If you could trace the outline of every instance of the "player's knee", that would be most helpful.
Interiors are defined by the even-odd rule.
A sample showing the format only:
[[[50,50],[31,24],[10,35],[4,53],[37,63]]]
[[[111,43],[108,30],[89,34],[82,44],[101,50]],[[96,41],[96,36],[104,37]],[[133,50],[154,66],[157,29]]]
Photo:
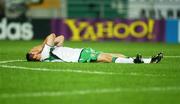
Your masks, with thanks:
[[[98,58],[98,61],[101,62],[112,62],[112,56],[108,54],[100,54]]]

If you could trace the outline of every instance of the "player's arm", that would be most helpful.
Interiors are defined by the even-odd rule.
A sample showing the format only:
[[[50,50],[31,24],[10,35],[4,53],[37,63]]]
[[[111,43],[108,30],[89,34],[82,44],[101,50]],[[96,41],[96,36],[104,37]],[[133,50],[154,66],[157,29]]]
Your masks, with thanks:
[[[51,49],[54,45],[54,41],[56,37],[56,35],[52,33],[53,34],[51,34],[48,36],[47,37],[45,40],[42,45],[41,58],[40,60],[42,61],[48,59],[50,57],[50,53]]]
[[[62,35],[58,36],[54,39],[54,44],[59,47],[59,46],[63,46],[64,40],[64,36]]]
[[[48,35],[44,41],[43,42],[43,43],[34,47],[29,51],[32,53],[40,53],[45,45],[46,44],[50,46],[54,46],[54,42],[55,38],[56,37],[54,33],[53,33],[49,35]]]
[[[43,48],[45,44],[50,46],[53,47],[55,43],[55,41],[56,35],[53,33],[48,36],[47,37],[43,43],[42,46]]]
[[[29,51],[32,53],[40,53],[42,49],[41,47],[43,46],[40,45],[38,45],[34,47]]]

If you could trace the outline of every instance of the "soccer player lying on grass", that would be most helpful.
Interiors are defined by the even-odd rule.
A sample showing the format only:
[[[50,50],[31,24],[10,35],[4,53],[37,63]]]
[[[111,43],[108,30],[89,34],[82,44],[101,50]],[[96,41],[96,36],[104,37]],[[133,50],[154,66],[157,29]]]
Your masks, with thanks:
[[[73,48],[65,47],[63,46],[64,40],[64,36],[57,36],[53,33],[46,37],[46,38],[43,43],[43,44],[36,46],[29,51],[26,55],[27,61],[32,61],[51,62],[78,62],[82,63],[91,62],[97,62],[116,63],[156,63],[160,62],[163,57],[163,54],[161,53],[157,54],[159,55],[154,56],[151,58],[142,58],[142,56],[138,54],[137,55],[135,58],[126,57],[125,55],[119,54],[106,53],[94,50],[90,48]]]

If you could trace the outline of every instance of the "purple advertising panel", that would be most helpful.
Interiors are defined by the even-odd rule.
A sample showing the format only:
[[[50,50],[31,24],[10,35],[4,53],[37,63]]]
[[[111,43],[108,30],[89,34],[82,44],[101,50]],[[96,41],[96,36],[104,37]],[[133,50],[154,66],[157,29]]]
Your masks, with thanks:
[[[148,41],[163,42],[165,39],[165,35],[164,31],[165,27],[165,21],[163,20],[155,20],[151,19],[143,20],[132,20],[116,19],[112,20],[100,19],[53,19],[51,22],[51,31],[57,34],[61,35],[61,34],[65,36],[66,39],[74,41],[90,40],[94,41],[99,40],[109,40],[128,41],[137,41],[141,42]]]

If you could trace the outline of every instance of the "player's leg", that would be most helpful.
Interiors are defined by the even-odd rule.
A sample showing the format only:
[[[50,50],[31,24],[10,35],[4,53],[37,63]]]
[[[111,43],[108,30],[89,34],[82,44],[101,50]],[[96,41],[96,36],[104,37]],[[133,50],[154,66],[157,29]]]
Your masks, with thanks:
[[[136,57],[135,59],[131,58],[123,57],[114,57],[110,54],[106,53],[103,53],[99,54],[99,55],[97,59],[97,62],[107,62],[111,63],[109,62],[118,63],[142,63],[142,60],[141,62],[140,57]]]
[[[106,53],[109,54],[114,57],[120,57],[124,58],[128,57],[124,55],[119,53]]]
[[[97,58],[97,62],[104,62],[111,63],[113,59],[112,55],[110,54],[104,53],[100,53]]]
[[[124,57],[114,57],[110,54],[105,53],[101,53],[101,55],[100,53],[97,59],[97,62],[107,62],[122,63],[139,63],[137,64],[142,63],[147,63],[145,64],[150,63],[156,63],[160,62],[163,57],[163,53],[159,53],[158,55],[154,56],[151,58],[142,58],[142,55],[138,54],[137,55],[135,58],[128,57],[130,58]]]
[[[138,55],[134,58],[130,57],[117,57],[114,62],[117,63],[136,63],[137,64],[144,63],[142,60],[142,56],[140,54],[136,54]]]

